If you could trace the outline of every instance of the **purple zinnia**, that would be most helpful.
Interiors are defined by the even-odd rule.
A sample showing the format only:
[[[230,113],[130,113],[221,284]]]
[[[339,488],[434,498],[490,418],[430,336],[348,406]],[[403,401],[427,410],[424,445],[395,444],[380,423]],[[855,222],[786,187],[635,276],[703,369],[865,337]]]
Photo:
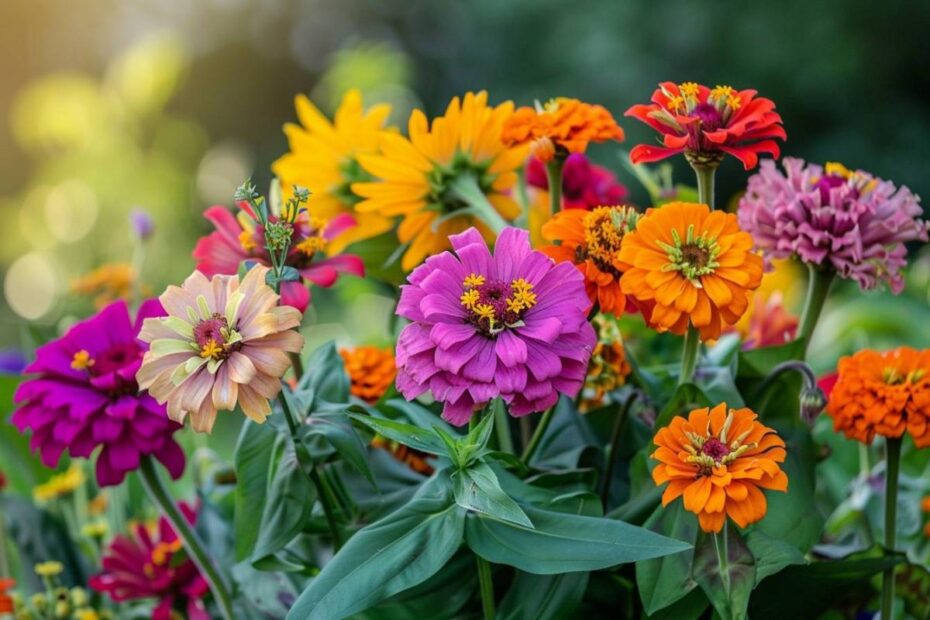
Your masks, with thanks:
[[[559,392],[574,397],[582,386],[596,335],[586,318],[591,303],[585,291],[583,275],[570,263],[555,264],[545,254],[531,249],[527,231],[507,227],[498,237],[493,257],[479,232],[473,228],[449,238],[454,250],[430,257],[408,277],[409,285],[403,285],[397,313],[412,321],[402,332],[397,343],[398,389],[409,400],[429,390],[435,399],[444,402],[443,418],[456,425],[466,424],[474,411],[499,396],[508,404],[511,415],[520,416],[547,409],[556,403]]]
[[[40,453],[43,464],[54,468],[65,449],[73,457],[89,458],[96,447],[101,446],[96,465],[96,478],[101,487],[122,483],[125,474],[138,468],[141,455],[152,455],[161,462],[175,479],[182,474],[185,464],[184,453],[171,435],[182,427],[168,419],[165,408],[146,392],[140,393],[135,376],[148,345],[137,338],[143,319],[166,314],[157,299],[142,304],[133,324],[125,301],[114,302],[94,316],[72,326],[64,336],[37,348],[35,361],[23,372],[39,375],[20,384],[13,401],[22,404],[12,417],[12,423],[22,431],[32,428],[31,448]]]
[[[805,166],[804,160],[785,157],[782,162],[787,175],[781,173],[772,161],[762,161],[759,172],[749,179],[747,191],[738,205],[740,226],[750,232],[767,259],[797,256],[807,264],[831,266],[841,277],[855,280],[863,290],[875,288],[880,281],[886,281],[895,294],[903,288],[902,270],[906,265],[906,241],[928,241],[928,223],[919,219],[922,212],[918,197],[906,187],[900,187],[862,171],[851,171],[840,164],[828,163],[825,168],[812,164]]]

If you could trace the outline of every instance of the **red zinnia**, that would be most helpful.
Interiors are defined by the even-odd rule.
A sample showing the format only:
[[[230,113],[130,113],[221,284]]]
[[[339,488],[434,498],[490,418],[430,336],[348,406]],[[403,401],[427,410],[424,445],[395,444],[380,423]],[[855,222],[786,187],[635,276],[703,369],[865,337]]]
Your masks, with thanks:
[[[757,91],[749,89],[738,91],[728,86],[717,86],[712,89],[690,81],[679,85],[664,81],[653,93],[650,104],[633,105],[625,114],[637,118],[662,134],[662,146],[638,145],[631,150],[630,157],[634,164],[653,162],[683,152],[691,163],[708,164],[718,163],[726,153],[739,159],[747,170],[756,167],[759,153],[767,153],[777,158],[780,152],[776,139],[787,139],[773,101],[757,96]]]

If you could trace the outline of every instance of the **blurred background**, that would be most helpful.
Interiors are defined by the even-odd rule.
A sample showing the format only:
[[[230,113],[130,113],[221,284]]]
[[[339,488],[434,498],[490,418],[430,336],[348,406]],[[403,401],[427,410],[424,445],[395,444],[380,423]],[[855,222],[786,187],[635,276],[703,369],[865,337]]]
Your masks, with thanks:
[[[30,329],[55,331],[92,311],[94,300],[114,292],[132,265],[142,265],[141,287],[155,294],[193,269],[190,253],[197,238],[209,230],[201,211],[215,203],[230,205],[234,188],[250,175],[262,191],[270,184],[270,164],[288,149],[281,125],[294,119],[293,95],[307,92],[324,111],[331,112],[347,87],[361,87],[367,102],[386,100],[394,105],[393,123],[403,125],[412,106],[439,113],[450,97],[470,89],[488,89],[494,102],[512,98],[520,105],[562,94],[604,104],[619,118],[632,103],[645,102],[659,81],[694,81],[755,88],[776,102],[789,135],[782,154],[861,167],[926,195],[930,189],[930,76],[923,66],[930,2],[788,1],[776,3],[595,0],[573,3],[550,0],[391,1],[341,0],[133,0],[5,0],[0,3],[0,240],[3,293],[0,305],[0,348],[30,349]],[[332,291],[315,291],[319,339],[338,338],[383,339],[390,302],[347,277]],[[870,341],[889,331],[889,341],[906,337],[913,303],[925,308],[930,269],[926,257],[911,270],[910,291],[919,291],[897,307],[882,296],[854,296],[866,308],[884,298],[883,314],[867,313]],[[136,207],[152,213],[157,230],[143,258],[133,247],[127,214]],[[615,146],[592,150],[593,159],[617,172],[638,204],[646,204],[646,194],[621,163],[622,153]],[[748,176],[735,161],[727,161],[717,178],[721,200],[739,193]],[[380,313],[355,311],[337,321],[332,296],[364,295]],[[621,119],[628,136],[623,148],[654,138],[644,125]],[[690,171],[676,167],[676,179],[691,183]],[[105,264],[109,271],[78,280]],[[833,316],[851,309],[835,305]]]

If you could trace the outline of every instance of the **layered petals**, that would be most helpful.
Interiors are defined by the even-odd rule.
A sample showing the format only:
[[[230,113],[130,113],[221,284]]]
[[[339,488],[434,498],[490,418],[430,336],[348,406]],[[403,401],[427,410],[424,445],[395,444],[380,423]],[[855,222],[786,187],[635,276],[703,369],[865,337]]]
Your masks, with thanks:
[[[560,97],[551,100],[541,107],[520,107],[509,117],[503,127],[502,138],[505,143],[511,145],[531,145],[537,158],[545,162],[557,156],[565,157],[570,153],[584,153],[591,142],[598,143],[611,140],[618,141],[623,140],[624,133],[608,110],[602,106],[583,102],[576,99]]]

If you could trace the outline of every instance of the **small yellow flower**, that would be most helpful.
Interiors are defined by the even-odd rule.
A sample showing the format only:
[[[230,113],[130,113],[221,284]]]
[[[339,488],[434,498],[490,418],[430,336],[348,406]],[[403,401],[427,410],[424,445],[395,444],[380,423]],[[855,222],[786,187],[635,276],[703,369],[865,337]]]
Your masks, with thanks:
[[[94,539],[102,539],[108,534],[108,524],[104,521],[96,521],[84,525],[81,531],[84,537]]]
[[[43,577],[52,577],[60,575],[63,571],[63,566],[61,562],[55,561],[47,561],[35,565],[34,570],[37,575]]]
[[[36,486],[33,491],[34,500],[41,502],[48,502],[62,497],[72,493],[84,484],[85,480],[84,473],[78,465],[72,464],[67,471],[53,476],[44,483]]]

